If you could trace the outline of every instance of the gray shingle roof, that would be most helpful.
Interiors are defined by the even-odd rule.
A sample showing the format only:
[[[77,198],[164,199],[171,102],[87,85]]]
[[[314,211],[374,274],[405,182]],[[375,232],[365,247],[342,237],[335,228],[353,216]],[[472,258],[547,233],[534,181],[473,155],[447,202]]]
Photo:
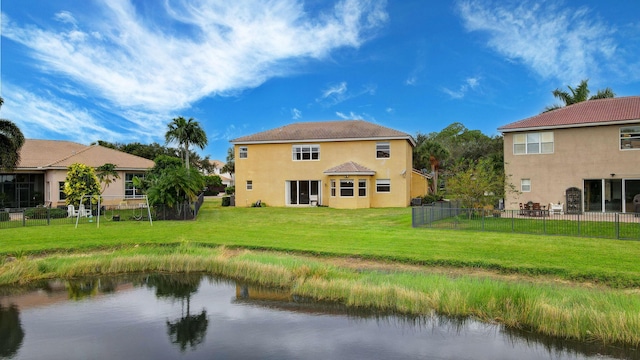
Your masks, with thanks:
[[[548,112],[542,113],[532,117],[511,123],[498,128],[499,131],[506,132],[523,130],[535,128],[554,128],[573,127],[605,125],[609,123],[621,123],[635,121],[640,121],[640,96],[614,98],[585,101]]]
[[[409,134],[396,130],[361,120],[348,120],[346,121],[306,122],[295,123],[278,128],[261,132],[231,140],[232,143],[240,144],[257,143],[272,143],[312,141],[344,141],[360,139],[405,139],[415,146],[415,142]]]

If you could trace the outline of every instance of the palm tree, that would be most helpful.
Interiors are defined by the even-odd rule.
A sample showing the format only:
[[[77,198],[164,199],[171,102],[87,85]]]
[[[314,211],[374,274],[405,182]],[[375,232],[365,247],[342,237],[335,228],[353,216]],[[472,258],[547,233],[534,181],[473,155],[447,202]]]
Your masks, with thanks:
[[[194,145],[202,149],[206,146],[208,142],[206,134],[198,122],[191,118],[187,120],[183,117],[176,117],[168,126],[168,130],[165,135],[165,139],[167,143],[174,141],[178,142],[182,146],[182,150],[184,154],[185,165],[188,170],[190,163],[189,156],[189,146]]]
[[[20,159],[20,154],[19,152],[25,140],[24,136],[19,128],[14,123],[9,120],[4,119],[0,119],[0,169],[5,169],[9,170],[15,168]]]
[[[438,189],[438,176],[440,164],[442,161],[449,157],[450,153],[442,144],[436,141],[430,140],[426,140],[418,147],[417,152],[423,163],[424,163],[428,160],[429,164],[430,164],[432,176],[433,176],[432,187],[433,194],[436,194]]]
[[[560,89],[555,89],[552,93],[555,98],[559,99],[567,106],[584,101],[608,98],[615,98],[615,93],[610,88],[606,88],[603,90],[598,90],[596,95],[589,97],[590,90],[588,88],[588,79],[586,79],[581,81],[579,85],[575,88],[567,86],[571,93]],[[543,112],[546,112],[558,109],[563,106],[556,104],[551,106],[546,107]]]
[[[19,152],[25,140],[24,136],[18,127],[12,122],[10,120],[0,119],[0,169],[12,170],[17,165],[20,159],[20,154]],[[0,107],[4,104],[4,99],[0,96]]]
[[[96,174],[100,183],[103,184],[102,189],[102,194],[108,188],[111,183],[120,178],[119,174],[116,170],[116,165],[111,163],[106,163],[96,169]]]

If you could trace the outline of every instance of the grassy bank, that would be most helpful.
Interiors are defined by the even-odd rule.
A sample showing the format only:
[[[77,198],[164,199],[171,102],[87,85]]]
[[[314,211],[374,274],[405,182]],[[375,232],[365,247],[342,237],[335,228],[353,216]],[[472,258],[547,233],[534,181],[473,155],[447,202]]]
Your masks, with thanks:
[[[488,269],[506,273],[529,275],[546,275],[573,281],[594,282],[620,288],[640,287],[640,242],[599,239],[484,232],[463,232],[447,230],[411,228],[410,208],[347,210],[325,208],[224,208],[219,206],[219,201],[206,200],[198,221],[175,222],[158,220],[152,226],[144,222],[116,222],[102,221],[99,229],[93,224],[82,224],[76,229],[71,225],[44,226],[0,230],[0,256],[90,250],[135,245],[175,244],[184,241],[206,245],[299,252],[332,256],[356,257],[415,264]]]
[[[323,208],[221,208],[219,202],[207,200],[197,221],[178,222],[164,221],[155,223],[102,221],[99,228],[92,224],[44,226],[0,230],[0,284],[13,284],[48,278],[145,271],[189,272],[201,271],[288,289],[295,294],[360,306],[388,309],[411,314],[428,314],[434,311],[451,315],[468,315],[554,336],[611,343],[640,345],[640,319],[637,310],[640,306],[640,242],[598,239],[411,228],[410,209],[379,209],[345,210]],[[374,260],[385,267],[353,269],[354,258]],[[444,274],[434,272],[432,266],[445,266]],[[267,250],[271,252],[239,252],[235,249]],[[417,269],[405,270],[410,264],[419,265]],[[16,261],[6,262],[7,257],[17,257]],[[449,268],[456,276],[446,275]],[[287,256],[274,253],[287,252]]]
[[[133,272],[203,272],[288,289],[292,294],[328,301],[342,302],[350,306],[373,308],[415,315],[428,315],[434,311],[442,314],[458,316],[472,316],[485,321],[502,323],[510,327],[526,329],[547,335],[584,341],[596,341],[608,344],[615,343],[640,346],[640,298],[631,291],[601,288],[597,289],[528,281],[498,281],[485,276],[464,275],[453,277],[431,272],[426,268],[401,269],[389,271],[393,267],[354,269],[333,265],[325,260],[270,252],[240,251],[199,246],[185,242],[175,247],[131,247],[105,252],[78,254],[61,254],[38,258],[23,257],[3,265],[0,271],[0,283],[22,283],[42,279]]]

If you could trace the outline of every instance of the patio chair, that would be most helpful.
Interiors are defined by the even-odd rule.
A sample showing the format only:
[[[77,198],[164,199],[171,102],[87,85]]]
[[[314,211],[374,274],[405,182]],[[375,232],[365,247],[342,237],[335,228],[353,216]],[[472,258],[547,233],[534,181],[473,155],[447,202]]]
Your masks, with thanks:
[[[73,205],[68,205],[68,210],[67,208],[68,216],[69,217],[76,217],[78,214],[78,212]]]
[[[85,217],[89,217],[91,214],[91,209],[86,209],[84,206],[84,204],[80,204],[78,212],[79,212],[79,215]]]
[[[310,206],[317,206],[318,204],[318,195],[311,195],[309,196],[310,202]]]
[[[553,204],[555,203],[549,203],[549,213],[555,215],[562,215],[564,214],[563,207],[564,204],[562,203]]]

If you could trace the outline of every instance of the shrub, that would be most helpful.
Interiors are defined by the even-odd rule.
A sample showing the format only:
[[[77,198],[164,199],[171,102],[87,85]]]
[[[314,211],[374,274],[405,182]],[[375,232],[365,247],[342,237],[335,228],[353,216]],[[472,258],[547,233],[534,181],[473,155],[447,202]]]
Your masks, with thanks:
[[[0,222],[9,221],[10,217],[8,212],[0,212]]]
[[[235,186],[230,186],[225,188],[225,192],[227,195],[231,195],[235,193]]]
[[[45,208],[42,207],[38,208],[31,208],[24,210],[24,214],[27,218],[36,219],[46,219],[47,217],[52,218],[64,218],[68,216],[66,209],[54,208]]]

